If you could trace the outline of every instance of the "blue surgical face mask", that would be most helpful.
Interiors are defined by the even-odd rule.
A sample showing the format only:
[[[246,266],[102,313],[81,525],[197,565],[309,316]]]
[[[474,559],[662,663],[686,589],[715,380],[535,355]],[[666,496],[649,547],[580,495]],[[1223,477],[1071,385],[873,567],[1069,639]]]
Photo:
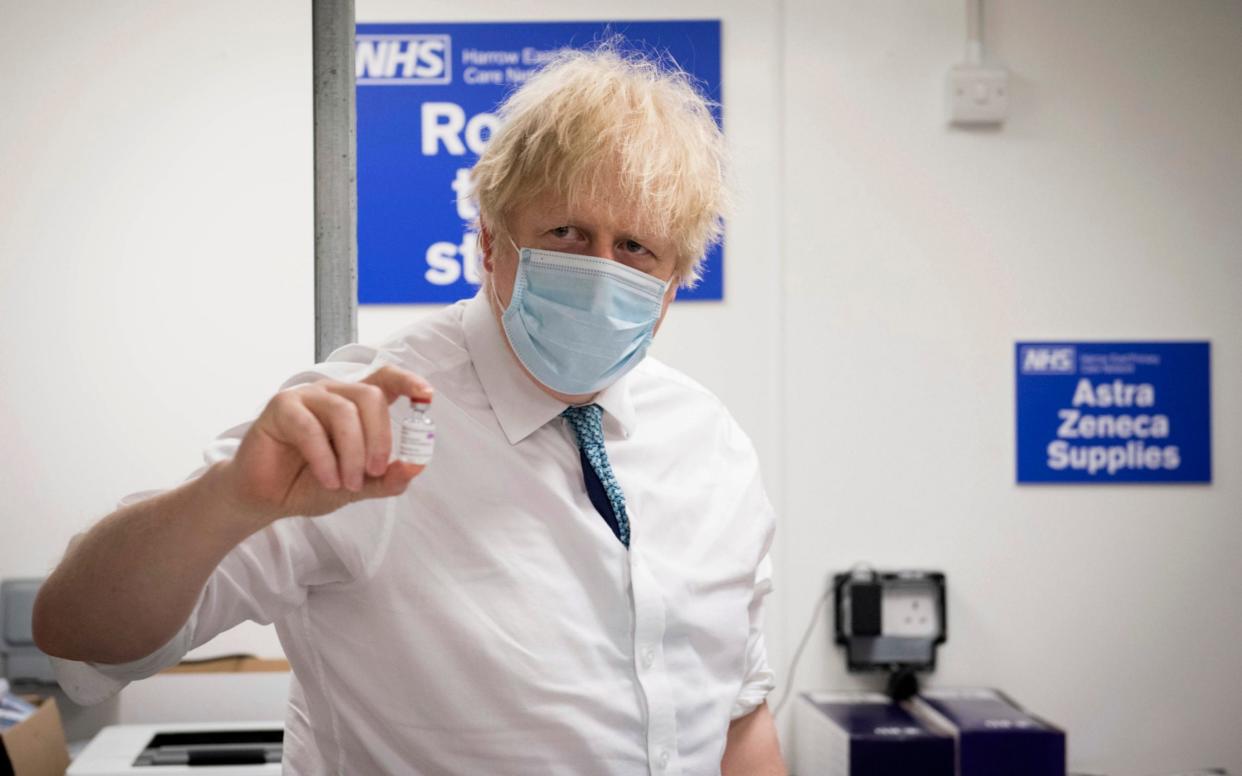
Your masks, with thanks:
[[[518,248],[518,264],[511,300],[502,317],[503,328],[516,356],[535,379],[555,392],[577,395],[599,392],[635,367],[645,357],[661,314],[668,283],[613,260],[545,250]]]

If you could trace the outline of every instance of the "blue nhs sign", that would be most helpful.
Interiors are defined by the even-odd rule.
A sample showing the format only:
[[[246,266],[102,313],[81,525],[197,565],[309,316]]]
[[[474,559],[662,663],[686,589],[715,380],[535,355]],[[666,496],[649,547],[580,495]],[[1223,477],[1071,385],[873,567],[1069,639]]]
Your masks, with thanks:
[[[1204,483],[1211,482],[1211,429],[1210,342],[1032,342],[1016,344],[1016,408],[1017,482],[1022,483]]]
[[[358,235],[359,304],[446,303],[474,295],[483,276],[473,223],[478,210],[468,194],[469,171],[500,124],[494,111],[505,96],[524,82],[557,51],[566,47],[586,47],[618,35],[626,47],[672,60],[696,79],[705,95],[715,106],[717,123],[721,98],[720,21],[470,23],[452,24],[358,24],[356,31]],[[707,255],[703,280],[695,289],[679,292],[678,300],[720,300],[723,296],[723,250],[718,246]]]

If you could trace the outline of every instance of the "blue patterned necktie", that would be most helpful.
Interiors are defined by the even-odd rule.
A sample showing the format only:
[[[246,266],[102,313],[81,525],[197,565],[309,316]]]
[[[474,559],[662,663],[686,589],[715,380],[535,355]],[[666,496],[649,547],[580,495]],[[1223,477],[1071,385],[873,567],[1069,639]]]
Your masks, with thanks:
[[[561,413],[573,429],[578,443],[586,488],[593,504],[625,547],[629,547],[630,532],[623,491],[617,482],[607,457],[602,430],[602,409],[597,405],[592,404],[584,406],[571,406]]]

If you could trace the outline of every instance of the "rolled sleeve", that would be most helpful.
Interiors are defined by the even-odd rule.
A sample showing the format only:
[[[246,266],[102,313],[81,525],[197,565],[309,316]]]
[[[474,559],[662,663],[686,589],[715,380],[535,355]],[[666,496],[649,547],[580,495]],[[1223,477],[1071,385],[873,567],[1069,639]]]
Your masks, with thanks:
[[[201,593],[199,602],[181,629],[166,643],[154,652],[137,660],[121,664],[112,664],[75,661],[49,656],[56,680],[69,698],[80,705],[87,706],[99,703],[114,695],[131,682],[151,676],[166,668],[176,665],[190,649],[196,626],[197,616],[203,598]]]
[[[754,593],[749,608],[749,631],[746,652],[746,666],[741,688],[730,712],[730,720],[737,719],[754,711],[766,698],[775,685],[775,675],[769,666],[764,631],[764,617],[766,596],[772,591],[772,570],[770,556],[765,554],[756,571]]]

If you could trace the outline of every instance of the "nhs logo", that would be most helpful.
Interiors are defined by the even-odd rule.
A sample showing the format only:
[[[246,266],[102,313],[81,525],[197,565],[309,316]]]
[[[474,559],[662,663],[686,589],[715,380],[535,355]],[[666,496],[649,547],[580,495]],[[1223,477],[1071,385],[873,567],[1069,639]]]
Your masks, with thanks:
[[[451,83],[451,36],[436,34],[358,34],[356,38],[355,60],[356,80],[357,85],[424,85],[447,84]]]
[[[1023,374],[1074,374],[1076,370],[1076,348],[1072,346],[1023,346],[1020,351],[1020,369]]]

